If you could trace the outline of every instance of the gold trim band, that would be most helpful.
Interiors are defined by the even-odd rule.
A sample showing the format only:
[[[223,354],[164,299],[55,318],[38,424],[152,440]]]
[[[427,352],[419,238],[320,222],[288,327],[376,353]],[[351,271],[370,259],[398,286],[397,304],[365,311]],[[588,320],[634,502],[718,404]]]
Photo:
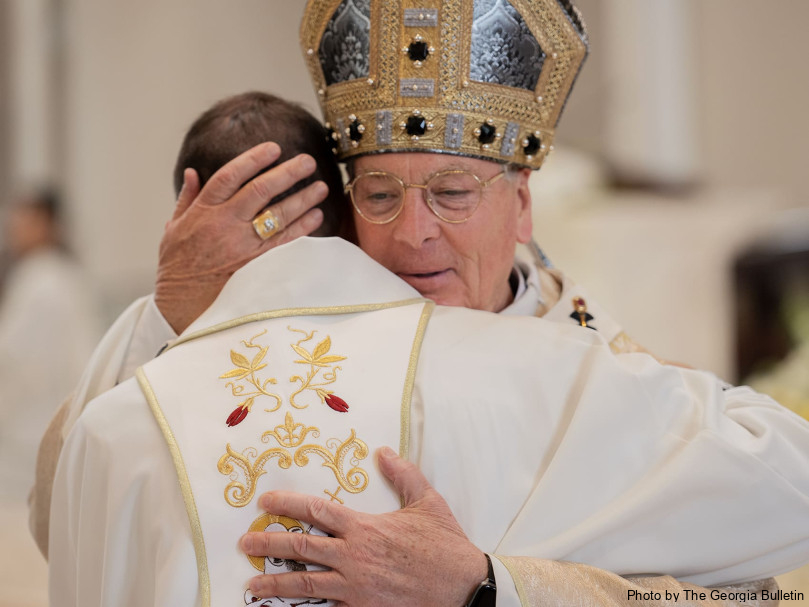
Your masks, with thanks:
[[[430,301],[423,298],[413,298],[404,300],[374,304],[363,304],[340,306],[304,308],[288,308],[252,314],[218,324],[181,337],[165,349],[167,350],[173,348],[180,344],[214,333],[252,322],[285,317],[331,315],[349,314],[395,308],[420,303],[425,303]]]
[[[411,352],[409,362],[402,399],[401,412],[401,420],[399,454],[404,459],[409,459],[410,425],[412,396],[419,357],[427,325],[435,307],[435,302],[427,301],[422,312],[415,335]]]
[[[164,436],[173,460],[186,509],[191,527],[199,577],[199,587],[202,607],[210,607],[210,579],[205,548],[205,544],[198,512],[185,465],[176,440],[158,402],[155,394],[141,367],[139,367],[135,374],[141,389],[158,424]]]

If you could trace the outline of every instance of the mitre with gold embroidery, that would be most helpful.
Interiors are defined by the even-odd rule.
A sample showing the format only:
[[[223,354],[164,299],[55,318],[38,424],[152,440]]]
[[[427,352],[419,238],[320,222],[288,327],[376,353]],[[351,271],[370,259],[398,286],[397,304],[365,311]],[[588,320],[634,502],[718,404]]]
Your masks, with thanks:
[[[557,122],[588,50],[587,33],[578,11],[568,0],[308,0],[301,28],[301,42],[328,126],[332,128],[338,157],[343,160],[363,154],[402,151],[421,151],[464,155],[539,168],[551,147]]]

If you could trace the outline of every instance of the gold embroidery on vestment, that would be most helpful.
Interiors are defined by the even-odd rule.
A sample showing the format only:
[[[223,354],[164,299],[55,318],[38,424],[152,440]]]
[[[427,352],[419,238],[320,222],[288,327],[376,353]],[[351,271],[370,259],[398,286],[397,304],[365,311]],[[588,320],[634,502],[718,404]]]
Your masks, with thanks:
[[[320,431],[315,427],[295,423],[289,411],[285,416],[285,422],[283,426],[276,426],[273,430],[267,431],[262,435],[262,442],[269,443],[270,437],[274,437],[278,443],[284,447],[291,448],[295,448],[302,444],[308,434],[311,432],[314,438],[319,437]]]
[[[267,390],[268,384],[276,384],[278,379],[271,377],[264,380],[256,376],[256,372],[268,366],[263,362],[268,350],[268,346],[261,346],[252,342],[257,338],[266,333],[266,329],[249,339],[240,341],[245,347],[258,349],[258,353],[250,360],[244,355],[233,350],[230,351],[230,360],[236,367],[221,375],[219,379],[234,379],[226,383],[226,387],[230,388],[234,396],[248,397],[237,405],[250,411],[256,397],[261,396],[267,396],[275,399],[276,403],[274,407],[264,410],[271,412],[278,410],[283,402],[280,396]],[[254,387],[254,391],[246,391],[250,386]]]
[[[309,333],[288,326],[289,331],[302,333],[305,337],[290,346],[302,358],[293,362],[297,364],[308,365],[309,369],[305,379],[298,375],[290,377],[290,382],[300,382],[301,386],[290,396],[289,401],[292,406],[298,409],[306,408],[309,404],[299,404],[295,402],[295,397],[299,395],[305,390],[313,390],[319,398],[321,403],[326,403],[326,396],[332,393],[323,389],[337,380],[337,373],[342,367],[332,365],[337,362],[345,360],[345,356],[329,354],[331,347],[330,335],[321,340],[310,353],[301,344],[312,339],[317,331],[315,330]],[[320,383],[312,383],[323,368]]]
[[[435,305],[422,297],[392,302],[369,304],[304,308],[291,308],[251,314],[227,321],[184,335],[168,346],[167,350],[209,335],[255,322],[286,317],[332,315],[343,315],[385,310],[417,304],[424,304],[412,349],[401,404],[400,456],[406,457],[409,439],[410,405],[419,353],[427,322]],[[144,372],[138,368],[136,375],[147,401],[168,445],[176,470],[193,538],[199,580],[200,604],[204,607],[210,607],[210,581],[205,544],[198,512],[187,471],[176,440]],[[340,471],[337,488],[333,492],[323,491],[334,500],[344,503],[338,496],[343,487],[352,494],[364,491],[368,483],[368,474],[358,464],[368,455],[369,449],[352,431],[352,436],[341,444],[338,439],[333,439],[326,444],[339,443],[336,454],[323,448],[317,453],[326,460],[322,465]],[[226,495],[229,490],[247,505],[255,494],[255,482],[266,470],[257,470],[255,463],[259,457],[257,449],[249,447],[241,453],[235,452],[228,443],[226,448],[228,452],[220,458],[217,468],[221,473],[230,476],[232,481],[225,490],[226,502],[234,506]],[[231,360],[237,368],[232,369],[233,377],[221,378],[234,380],[252,365],[254,373],[265,368],[262,364],[266,351],[259,357],[263,347],[253,344],[259,350],[247,366],[239,365],[231,356]],[[277,457],[280,467],[290,468],[296,456],[276,446],[276,455],[270,454],[264,462]],[[246,483],[250,483],[248,474],[253,473],[251,489],[238,481],[238,469],[244,471]],[[354,454],[349,460],[352,467],[345,473],[343,468],[353,446]],[[264,333],[260,333],[249,340],[242,342],[246,347]],[[284,436],[279,429],[286,428],[286,424],[275,428],[278,436]],[[318,428],[306,427],[314,438]],[[305,425],[292,422],[293,427]],[[341,476],[347,487],[340,483]],[[235,357],[239,362],[244,363],[241,358]],[[248,373],[241,378],[247,379]],[[271,431],[264,434],[271,436]]]
[[[234,507],[243,507],[251,501],[255,494],[257,479],[267,472],[263,469],[266,462],[273,458],[278,458],[279,468],[286,469],[290,468],[292,461],[292,457],[286,449],[280,448],[269,449],[258,455],[257,450],[251,447],[245,449],[243,453],[239,453],[233,450],[230,444],[226,444],[226,454],[221,457],[217,465],[219,472],[230,477],[231,481],[226,487],[224,492],[226,502]],[[244,483],[238,481],[239,476],[234,467],[242,469],[244,477]],[[251,463],[250,458],[255,458],[255,462]]]
[[[270,448],[259,454],[256,448],[249,447],[240,453],[227,444],[225,454],[218,460],[217,470],[231,479],[224,491],[225,501],[233,507],[244,507],[255,497],[257,479],[267,472],[264,467],[271,459],[277,459],[279,468],[288,470],[293,462],[300,467],[306,467],[309,463],[309,455],[314,454],[323,459],[322,466],[330,469],[341,488],[353,494],[366,490],[369,479],[368,474],[358,463],[369,455],[369,449],[365,442],[356,437],[356,431],[352,429],[348,438],[342,441],[336,438],[328,439],[325,447],[317,444],[301,444],[310,432],[315,439],[320,435],[319,429],[295,423],[289,411],[285,417],[285,424],[263,434],[261,441],[267,443],[274,439],[280,446]],[[345,471],[346,459],[352,468]]]
[[[334,450],[334,454],[328,449],[318,445],[304,445],[297,450],[294,458],[297,465],[304,468],[309,462],[308,453],[318,454],[323,460],[322,466],[330,469],[342,488],[353,494],[363,492],[368,484],[369,478],[368,473],[359,466],[359,461],[366,458],[369,453],[369,449],[365,443],[356,437],[356,431],[352,428],[349,438],[341,442],[337,439],[330,439],[326,444]],[[348,461],[353,465],[347,472],[343,472],[345,461],[351,452],[352,454]]]
[[[338,497],[338,495],[341,489],[342,488],[338,486],[334,492],[331,492],[327,490],[324,490],[324,493],[328,495],[330,497],[330,501],[335,501],[341,504],[344,504],[344,500]]]

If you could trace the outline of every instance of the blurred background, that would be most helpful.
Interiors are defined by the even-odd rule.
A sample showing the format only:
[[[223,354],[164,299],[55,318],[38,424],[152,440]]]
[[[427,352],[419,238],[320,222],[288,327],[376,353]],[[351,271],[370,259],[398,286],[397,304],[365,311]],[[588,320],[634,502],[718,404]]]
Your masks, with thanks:
[[[801,413],[809,415],[809,140],[808,3],[804,0],[710,0],[577,0],[590,30],[591,52],[560,124],[555,152],[533,178],[536,237],[546,254],[612,312],[632,337],[659,356],[710,370],[731,382],[753,382]],[[183,133],[199,113],[224,96],[255,89],[277,93],[319,112],[296,40],[304,0],[0,0],[0,303],[0,547],[0,607],[46,605],[46,566],[27,534],[25,501],[39,433],[80,372],[67,363],[86,360],[86,347],[134,297],[151,292],[161,231],[173,208],[171,173]],[[34,246],[20,248],[14,235],[35,222],[31,213],[43,190],[57,194],[62,211],[45,215]],[[33,289],[30,297],[52,302],[54,311],[43,311],[16,294],[32,283],[53,285],[55,296]],[[807,590],[807,572],[781,577],[782,588]],[[47,393],[34,390],[58,372]]]

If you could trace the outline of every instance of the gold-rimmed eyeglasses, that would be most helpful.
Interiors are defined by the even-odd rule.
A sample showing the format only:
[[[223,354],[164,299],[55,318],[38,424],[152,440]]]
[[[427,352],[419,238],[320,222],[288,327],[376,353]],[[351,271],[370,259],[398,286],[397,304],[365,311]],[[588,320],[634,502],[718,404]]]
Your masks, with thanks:
[[[408,184],[396,175],[383,171],[372,171],[359,174],[346,185],[346,189],[358,214],[368,222],[376,224],[386,224],[396,219],[402,211],[407,188],[416,188],[424,190],[424,199],[431,210],[440,219],[449,223],[462,223],[468,220],[476,211],[480,203],[483,190],[504,175],[505,169],[485,181],[473,173],[463,170],[447,170],[433,174],[425,184]]]

